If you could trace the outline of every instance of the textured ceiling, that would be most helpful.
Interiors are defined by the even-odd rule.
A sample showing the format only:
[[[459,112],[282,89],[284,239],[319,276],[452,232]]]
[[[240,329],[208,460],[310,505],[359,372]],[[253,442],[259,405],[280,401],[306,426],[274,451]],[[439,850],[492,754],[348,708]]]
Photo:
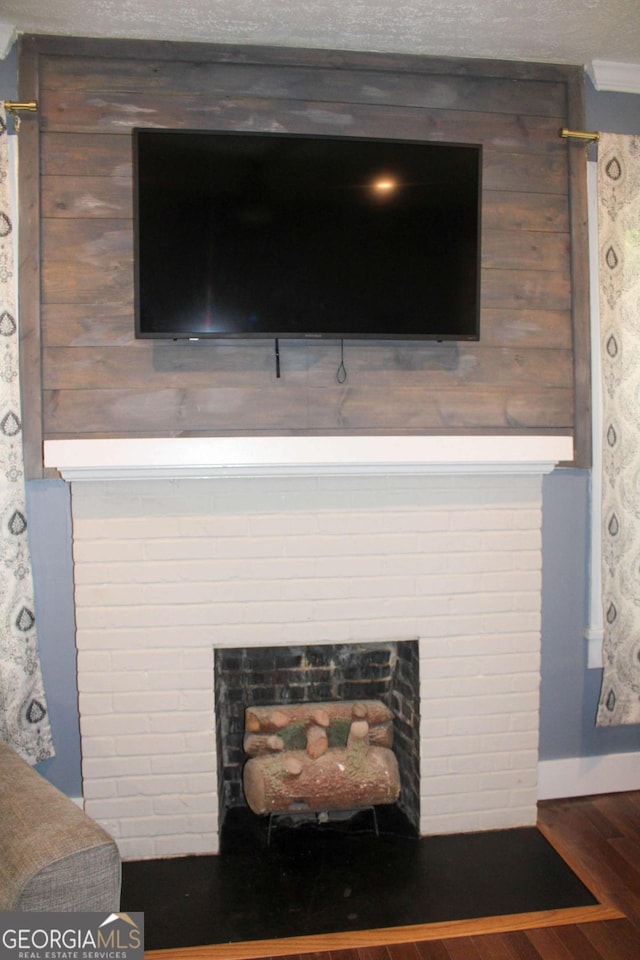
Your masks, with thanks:
[[[188,0],[0,0],[0,35],[9,39],[14,32],[25,33],[259,44],[376,51],[585,64],[595,59],[640,64],[640,0],[395,0]]]

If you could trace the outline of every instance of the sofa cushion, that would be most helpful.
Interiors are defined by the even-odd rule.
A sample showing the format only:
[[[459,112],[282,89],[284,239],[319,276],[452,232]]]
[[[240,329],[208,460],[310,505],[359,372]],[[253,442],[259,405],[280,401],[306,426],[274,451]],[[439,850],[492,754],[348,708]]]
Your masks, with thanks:
[[[19,757],[7,744],[0,743],[0,909],[32,911],[113,911],[119,910],[121,875],[121,862],[117,847],[111,836],[68,798]]]

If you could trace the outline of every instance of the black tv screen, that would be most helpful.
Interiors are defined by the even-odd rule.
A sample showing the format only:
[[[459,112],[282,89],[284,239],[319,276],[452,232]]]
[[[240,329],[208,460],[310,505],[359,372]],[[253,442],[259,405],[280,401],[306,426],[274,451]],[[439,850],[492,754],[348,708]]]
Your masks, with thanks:
[[[139,129],[134,131],[136,338],[341,338],[473,340],[479,337],[480,216],[481,146],[363,138]]]

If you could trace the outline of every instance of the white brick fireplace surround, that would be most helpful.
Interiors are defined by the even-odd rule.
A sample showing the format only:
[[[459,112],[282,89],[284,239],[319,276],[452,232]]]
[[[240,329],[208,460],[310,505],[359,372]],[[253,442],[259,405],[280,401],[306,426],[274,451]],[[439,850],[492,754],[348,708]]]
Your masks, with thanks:
[[[572,459],[571,440],[563,437],[291,438],[221,440],[57,441],[45,444],[45,460],[72,483],[79,696],[86,811],[112,831],[126,860],[218,851],[218,793],[214,714],[213,653],[215,648],[315,644],[420,638],[421,778],[420,830],[423,835],[533,824],[536,816],[541,584],[541,477],[559,461]]]

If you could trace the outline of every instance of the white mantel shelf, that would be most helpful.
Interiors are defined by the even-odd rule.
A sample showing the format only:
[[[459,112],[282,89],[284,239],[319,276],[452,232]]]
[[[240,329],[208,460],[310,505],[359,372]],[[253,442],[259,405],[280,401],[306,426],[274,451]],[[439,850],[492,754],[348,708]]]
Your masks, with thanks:
[[[497,474],[548,473],[560,462],[570,462],[573,457],[572,437],[539,435],[500,436],[286,436],[53,440],[44,442],[44,462],[46,467],[56,469],[66,481],[148,478],[155,479],[366,474]]]

